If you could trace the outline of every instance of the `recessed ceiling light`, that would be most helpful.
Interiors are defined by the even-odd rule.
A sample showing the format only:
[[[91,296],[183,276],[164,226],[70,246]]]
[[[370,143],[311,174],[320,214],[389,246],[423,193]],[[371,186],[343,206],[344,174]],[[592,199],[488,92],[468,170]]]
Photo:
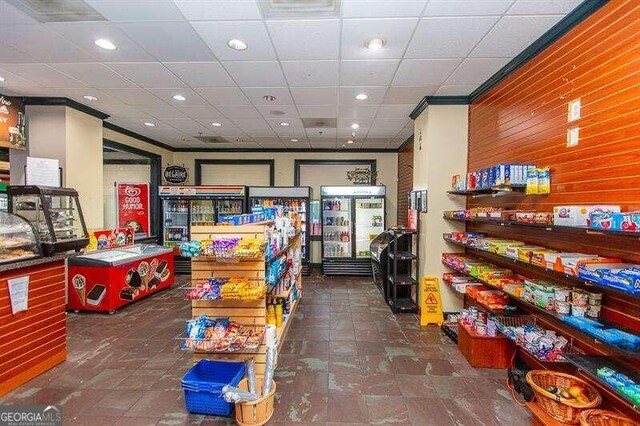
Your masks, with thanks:
[[[221,127],[222,125],[222,124],[218,122],[214,122],[213,121],[212,126],[217,127]]]
[[[276,100],[276,97],[271,95],[267,95],[263,96],[263,98],[265,101],[272,102]]]
[[[5,80],[5,78],[1,76],[0,77],[0,82],[4,82]]]
[[[150,122],[145,122],[144,125],[148,127],[155,127],[155,124]]]
[[[106,50],[115,50],[116,46],[109,40],[105,39],[96,39],[94,43],[99,47]]]
[[[353,123],[351,126],[352,130],[353,128],[354,130],[359,128],[361,126],[357,123]]]
[[[352,140],[347,140],[347,144],[352,144],[355,142]]]
[[[385,46],[386,42],[384,39],[380,38],[373,38],[366,41],[365,46],[369,49],[376,50],[381,49]]]
[[[179,101],[185,101],[186,99],[183,95],[177,94],[173,96],[173,99]]]
[[[292,139],[289,141],[294,142],[298,142],[298,139]]]
[[[241,40],[236,39],[232,39],[227,42],[228,47],[229,47],[235,50],[240,51],[247,49],[247,44]]]
[[[97,101],[98,99],[97,97],[90,95],[87,95],[83,96],[83,98],[89,101]]]
[[[364,93],[360,93],[355,96],[356,101],[357,100],[366,100],[368,97],[368,95]]]
[[[290,125],[290,123],[288,122],[280,122],[279,125],[283,127],[289,127]]]

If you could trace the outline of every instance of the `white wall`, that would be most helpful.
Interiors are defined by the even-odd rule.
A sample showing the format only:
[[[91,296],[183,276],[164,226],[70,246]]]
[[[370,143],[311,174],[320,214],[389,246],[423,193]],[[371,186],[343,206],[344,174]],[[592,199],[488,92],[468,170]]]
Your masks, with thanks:
[[[110,140],[116,142],[136,148],[162,156],[162,166],[163,168],[170,163],[174,163],[174,154],[173,152],[149,143],[120,133],[110,129],[104,128],[103,133],[104,139]]]
[[[240,164],[236,165],[224,164],[203,164],[201,172],[201,185],[235,185],[258,186],[270,186],[270,166],[267,164]]]
[[[458,310],[462,305],[462,298],[442,283],[442,274],[447,271],[441,262],[441,254],[447,252],[460,252],[456,248],[449,245],[442,239],[442,234],[456,230],[461,231],[464,227],[442,219],[443,211],[465,208],[466,202],[464,197],[447,195],[446,191],[450,189],[451,176],[466,173],[467,165],[468,135],[468,105],[438,105],[430,106],[414,121],[414,190],[428,189],[428,212],[420,215],[420,276],[435,276],[441,281],[441,291],[444,312]]]

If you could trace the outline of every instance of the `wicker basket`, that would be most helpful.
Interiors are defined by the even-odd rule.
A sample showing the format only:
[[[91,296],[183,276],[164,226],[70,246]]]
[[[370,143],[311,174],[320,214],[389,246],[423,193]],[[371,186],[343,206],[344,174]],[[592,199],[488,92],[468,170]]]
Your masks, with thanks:
[[[271,418],[274,412],[274,408],[276,387],[276,383],[272,380],[271,390],[268,395],[262,397],[255,401],[238,403],[235,404],[235,418],[237,423],[241,426],[254,426],[266,424]],[[263,376],[256,375],[256,382],[257,390],[261,395],[263,386]],[[248,390],[248,383],[246,377],[238,385],[239,389]]]
[[[592,409],[588,410],[584,410],[579,417],[581,426],[633,426],[637,424],[636,422],[624,415],[619,413],[606,410]]]
[[[584,410],[596,407],[601,403],[601,397],[596,389],[584,381],[574,376],[558,372],[542,370],[530,370],[526,376],[526,380],[533,389],[535,393],[537,401],[542,409],[551,417],[561,422],[579,424],[579,415]],[[568,400],[550,392],[546,391],[546,387],[553,386],[560,389],[566,389],[575,385],[580,385],[585,389],[589,402],[585,403],[581,403],[573,400]]]

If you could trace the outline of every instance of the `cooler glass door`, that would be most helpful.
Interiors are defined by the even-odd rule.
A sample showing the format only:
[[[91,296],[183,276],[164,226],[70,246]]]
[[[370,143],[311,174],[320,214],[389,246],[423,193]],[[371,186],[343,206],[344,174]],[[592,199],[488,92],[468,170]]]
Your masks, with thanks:
[[[357,198],[355,201],[355,234],[356,238],[355,243],[356,251],[355,253],[357,258],[368,258],[370,255],[370,242],[384,231],[384,200],[380,198]]]
[[[216,201],[218,218],[221,216],[232,215],[238,215],[243,213],[243,200],[235,199],[221,199]]]
[[[173,247],[178,245],[182,242],[189,240],[189,200],[165,199],[163,202],[163,237],[164,245],[168,247]]]
[[[352,257],[352,236],[351,199],[343,197],[323,198],[322,214],[323,218],[323,240],[324,250],[323,257],[328,258],[348,258]]]
[[[191,201],[190,222],[191,226],[207,226],[215,224],[215,220],[214,201],[210,199],[200,199]]]

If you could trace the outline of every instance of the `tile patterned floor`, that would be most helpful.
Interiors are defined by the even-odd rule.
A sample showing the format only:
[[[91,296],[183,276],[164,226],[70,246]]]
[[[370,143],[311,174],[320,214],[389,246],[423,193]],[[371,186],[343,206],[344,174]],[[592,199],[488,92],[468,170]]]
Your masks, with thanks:
[[[526,425],[531,421],[528,412],[514,404],[503,385],[504,371],[471,368],[452,343],[435,328],[420,328],[412,316],[391,314],[377,289],[365,279],[313,276],[304,280],[304,296],[281,353],[276,378],[278,388],[276,410],[270,425],[310,423],[344,425],[352,424],[477,425]],[[186,414],[180,380],[191,364],[191,356],[181,353],[174,337],[184,330],[184,322],[190,315],[190,304],[182,300],[176,287],[134,304],[111,316],[98,314],[69,314],[68,361],[1,399],[0,403],[62,405],[65,425],[200,425],[233,424],[228,419]]]

